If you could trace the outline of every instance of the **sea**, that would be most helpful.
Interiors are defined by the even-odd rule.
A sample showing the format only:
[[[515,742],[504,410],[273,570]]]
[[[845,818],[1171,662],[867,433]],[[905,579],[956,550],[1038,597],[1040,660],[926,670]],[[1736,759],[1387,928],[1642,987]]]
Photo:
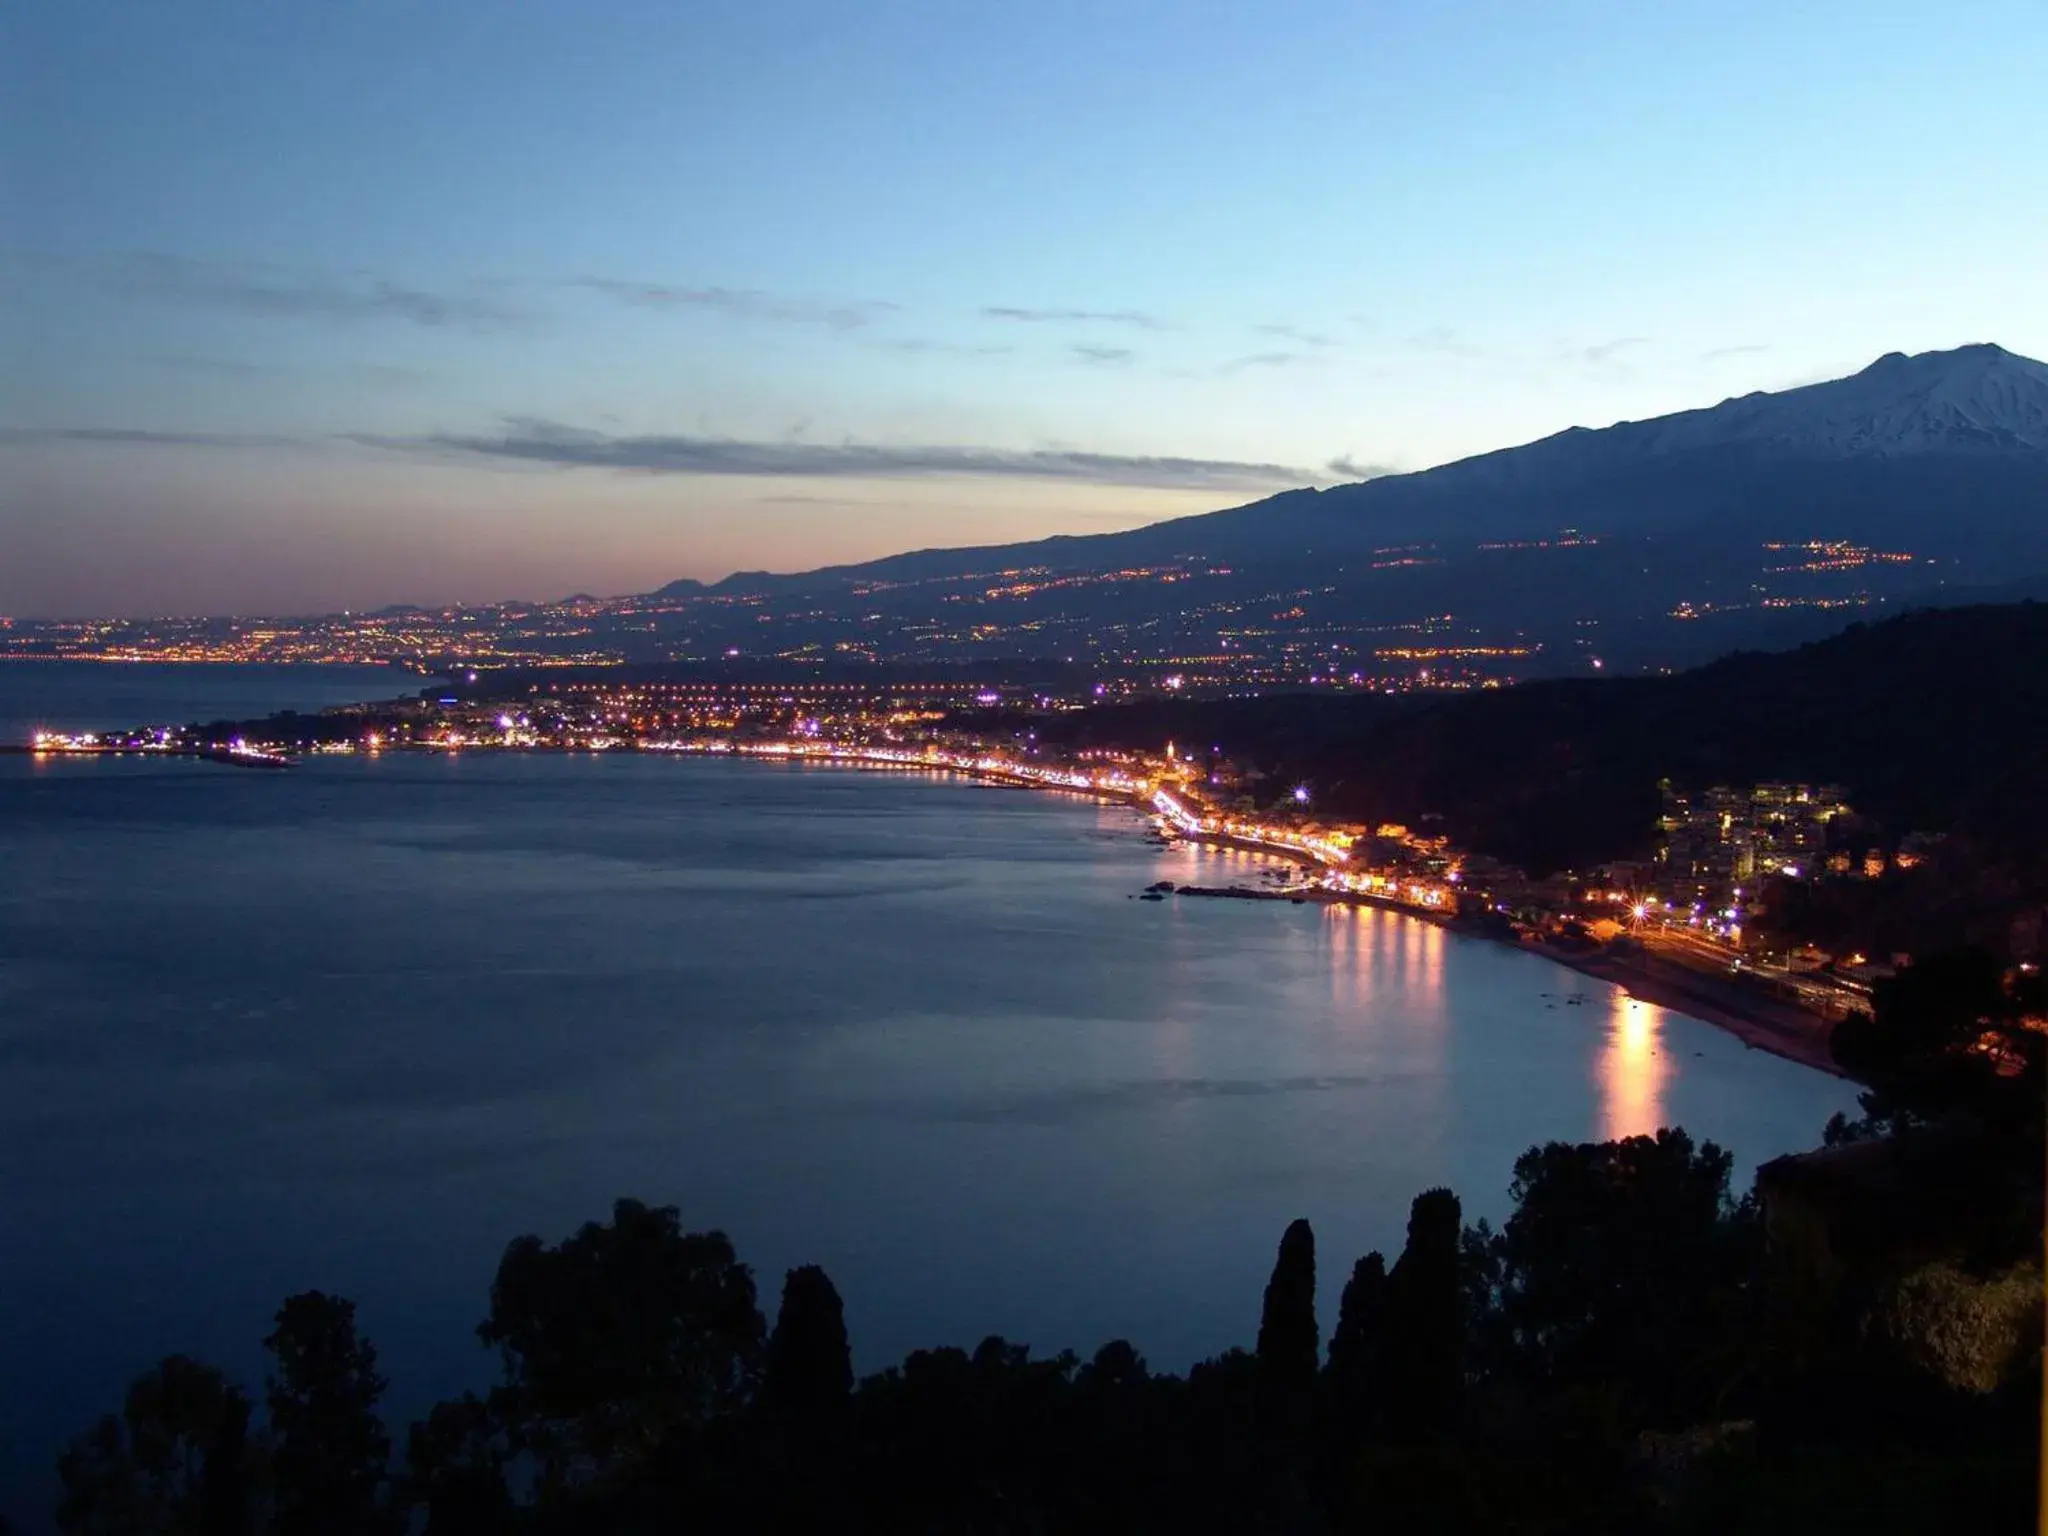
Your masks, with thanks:
[[[770,1314],[789,1266],[822,1263],[843,1295],[859,1370],[881,1369],[911,1349],[1003,1335],[1045,1354],[1126,1337],[1163,1370],[1251,1341],[1278,1238],[1296,1216],[1315,1225],[1325,1326],[1355,1256],[1399,1249],[1410,1198],[1440,1184],[1460,1194],[1467,1219],[1504,1217],[1514,1158],[1531,1144],[1683,1128],[1733,1151],[1742,1188],[1759,1162],[1813,1144],[1851,1087],[1532,955],[1383,911],[1139,895],[1151,882],[1256,883],[1267,859],[1164,843],[1133,808],[937,775],[728,760],[475,753],[313,759],[285,773],[170,760],[0,760],[0,1507],[26,1531],[43,1526],[60,1444],[117,1405],[129,1378],[172,1351],[213,1361],[261,1395],[261,1340],[282,1297],[312,1287],[355,1298],[401,1422],[496,1371],[474,1334],[504,1244],[523,1232],[559,1240],[630,1195],[732,1236]],[[0,742],[40,724],[85,729],[232,716],[416,691],[402,672],[0,664]]]

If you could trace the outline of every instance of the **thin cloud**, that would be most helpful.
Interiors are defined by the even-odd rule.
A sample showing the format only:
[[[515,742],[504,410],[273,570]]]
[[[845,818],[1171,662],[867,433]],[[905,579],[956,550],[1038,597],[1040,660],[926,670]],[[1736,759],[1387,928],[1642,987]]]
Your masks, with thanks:
[[[1327,462],[1325,468],[1332,476],[1344,481],[1362,481],[1400,474],[1400,470],[1395,467],[1373,463],[1361,463],[1346,455],[1341,455]]]
[[[1073,355],[1082,363],[1095,366],[1118,366],[1130,363],[1137,355],[1132,349],[1112,346],[1081,344],[1071,348]]]
[[[1256,333],[1292,341],[1299,344],[1319,348],[1328,348],[1340,345],[1335,338],[1322,333],[1307,331],[1288,324],[1263,324],[1253,327]]]
[[[350,441],[393,450],[442,455],[474,456],[564,468],[610,469],[654,474],[777,477],[901,479],[952,477],[1010,478],[1156,488],[1236,490],[1302,485],[1317,478],[1312,473],[1280,464],[1172,457],[1132,456],[1051,449],[1033,450],[946,446],[906,446],[743,441],[686,436],[612,436],[545,421],[513,418],[500,435],[440,434],[411,438],[356,436]]]
[[[240,360],[181,354],[155,354],[139,359],[148,365],[172,371],[207,376],[229,378],[252,378],[272,375],[278,371],[274,367]]]
[[[149,354],[137,359],[147,365],[175,372],[229,379],[273,379],[298,371],[281,365],[187,354]],[[435,376],[425,370],[404,365],[349,363],[331,369],[310,371],[346,379],[356,384],[387,390],[413,388],[429,381]]]
[[[1699,354],[1699,362],[1709,363],[1727,358],[1762,354],[1771,350],[1769,344],[1738,344],[1712,349]]]
[[[1627,336],[1583,348],[1579,354],[1584,361],[1597,366],[1610,362],[1621,352],[1648,344],[1648,338],[1640,336]]]
[[[1110,324],[1148,330],[1161,330],[1167,327],[1156,317],[1138,310],[1095,310],[1076,308],[1034,308],[1011,306],[985,306],[980,312],[985,318],[1009,322],[1038,324],[1045,323]]]
[[[595,292],[634,307],[664,311],[691,310],[721,314],[742,319],[818,325],[841,331],[863,328],[881,316],[898,311],[901,306],[882,300],[818,302],[799,300],[750,289],[677,286],[586,276],[569,280],[567,286]]]
[[[1461,339],[1458,333],[1449,327],[1434,326],[1412,334],[1406,338],[1406,344],[1415,349],[1471,359],[1480,355],[1480,348]]]
[[[1311,361],[1307,356],[1298,353],[1282,352],[1266,352],[1237,357],[1229,360],[1219,366],[1217,372],[1225,376],[1252,369],[1265,369],[1284,368]]]
[[[229,309],[266,318],[321,319],[348,322],[387,320],[434,328],[496,329],[525,323],[531,316],[477,290],[482,284],[438,292],[365,271],[329,272],[261,263],[202,262],[161,252],[143,251],[82,263],[83,272],[98,286],[117,295],[159,302]]]
[[[888,508],[901,510],[902,501],[885,496],[873,499],[843,495],[777,494],[750,497],[747,504],[759,506],[822,506],[838,508]],[[982,503],[969,502],[919,500],[918,505],[921,510],[977,511],[982,509]]]
[[[869,342],[865,344],[875,349],[909,355],[988,357],[1012,355],[1017,349],[1007,345],[968,345],[925,338],[896,338]]]
[[[377,364],[349,364],[341,370],[348,376],[379,389],[392,390],[411,389],[430,382],[436,377],[431,371],[403,365]]]
[[[219,448],[281,447],[298,445],[304,440],[280,435],[165,431],[123,428],[0,428],[0,444],[87,443],[122,445]]]

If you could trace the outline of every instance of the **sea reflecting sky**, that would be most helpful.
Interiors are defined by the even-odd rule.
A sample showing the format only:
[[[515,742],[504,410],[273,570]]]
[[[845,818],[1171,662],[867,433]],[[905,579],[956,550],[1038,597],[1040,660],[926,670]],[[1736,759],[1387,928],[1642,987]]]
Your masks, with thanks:
[[[314,761],[283,775],[182,763],[0,761],[0,1294],[0,1435],[17,1485],[154,1357],[181,1348],[260,1380],[257,1343],[280,1296],[312,1285],[354,1295],[388,1365],[401,1415],[489,1373],[472,1336],[502,1244],[522,1230],[560,1237],[625,1193],[680,1205],[689,1224],[727,1228],[771,1295],[790,1264],[822,1262],[844,1291],[859,1366],[997,1331],[1047,1350],[1124,1335],[1169,1368],[1250,1338],[1274,1245],[1288,1219],[1310,1217],[1325,1255],[1324,1308],[1358,1252],[1398,1245],[1412,1194],[1448,1183],[1473,1215],[1501,1216],[1514,1156],[1539,1139],[1600,1137],[1678,1122],[1735,1148],[1740,1168],[1813,1141],[1848,1089],[1536,958],[1385,912],[1136,894],[1153,881],[1261,884],[1270,859],[1162,846],[1128,809],[941,778],[754,763],[473,755]]]

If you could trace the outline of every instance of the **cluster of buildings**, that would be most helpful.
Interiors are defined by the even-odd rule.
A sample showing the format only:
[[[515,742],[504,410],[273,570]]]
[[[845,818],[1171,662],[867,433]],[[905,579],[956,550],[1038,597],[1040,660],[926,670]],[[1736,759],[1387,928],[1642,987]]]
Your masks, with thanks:
[[[1829,857],[1829,826],[1851,813],[1841,786],[1767,782],[1744,788],[1716,786],[1699,791],[1681,791],[1666,780],[1662,785],[1661,841],[1656,858],[1659,883],[1697,899],[1712,900],[1772,874],[1798,879],[1822,872]]]
[[[1892,848],[1860,847],[1854,837],[1855,819],[1841,786],[1766,781],[1745,789],[1717,786],[1696,792],[1679,791],[1666,780],[1662,787],[1661,840],[1654,865],[1642,877],[1666,895],[1713,903],[1772,877],[1803,880],[1837,877],[1881,878],[1890,870],[1910,870],[1930,856],[1943,841],[1941,834],[1909,833]]]

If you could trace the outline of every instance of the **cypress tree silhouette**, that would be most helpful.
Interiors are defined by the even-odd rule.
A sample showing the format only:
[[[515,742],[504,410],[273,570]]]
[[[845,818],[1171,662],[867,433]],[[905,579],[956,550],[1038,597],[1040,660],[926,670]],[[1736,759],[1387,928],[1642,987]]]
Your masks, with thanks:
[[[1402,1439],[1440,1438],[1454,1426],[1463,1390],[1464,1328],[1460,1265],[1461,1207],[1456,1195],[1439,1187],[1417,1196],[1411,1207],[1406,1247],[1388,1278],[1385,1338],[1385,1410],[1389,1431]]]
[[[1375,1250],[1357,1261],[1341,1295],[1339,1317],[1329,1345],[1327,1375],[1331,1408],[1339,1424],[1354,1432],[1368,1427],[1376,1416],[1381,1393],[1388,1300],[1388,1279],[1383,1256]]]
[[[1315,1256],[1313,1231],[1306,1219],[1297,1219],[1287,1227],[1280,1244],[1276,1263],[1265,1293],[1256,1349],[1259,1380],[1269,1408],[1295,1417],[1305,1411],[1318,1368],[1319,1336],[1315,1312]]]
[[[788,1271],[774,1329],[767,1346],[763,1398],[771,1412],[793,1423],[821,1426],[843,1413],[852,1392],[853,1374],[842,1299],[823,1268],[805,1266]]]

